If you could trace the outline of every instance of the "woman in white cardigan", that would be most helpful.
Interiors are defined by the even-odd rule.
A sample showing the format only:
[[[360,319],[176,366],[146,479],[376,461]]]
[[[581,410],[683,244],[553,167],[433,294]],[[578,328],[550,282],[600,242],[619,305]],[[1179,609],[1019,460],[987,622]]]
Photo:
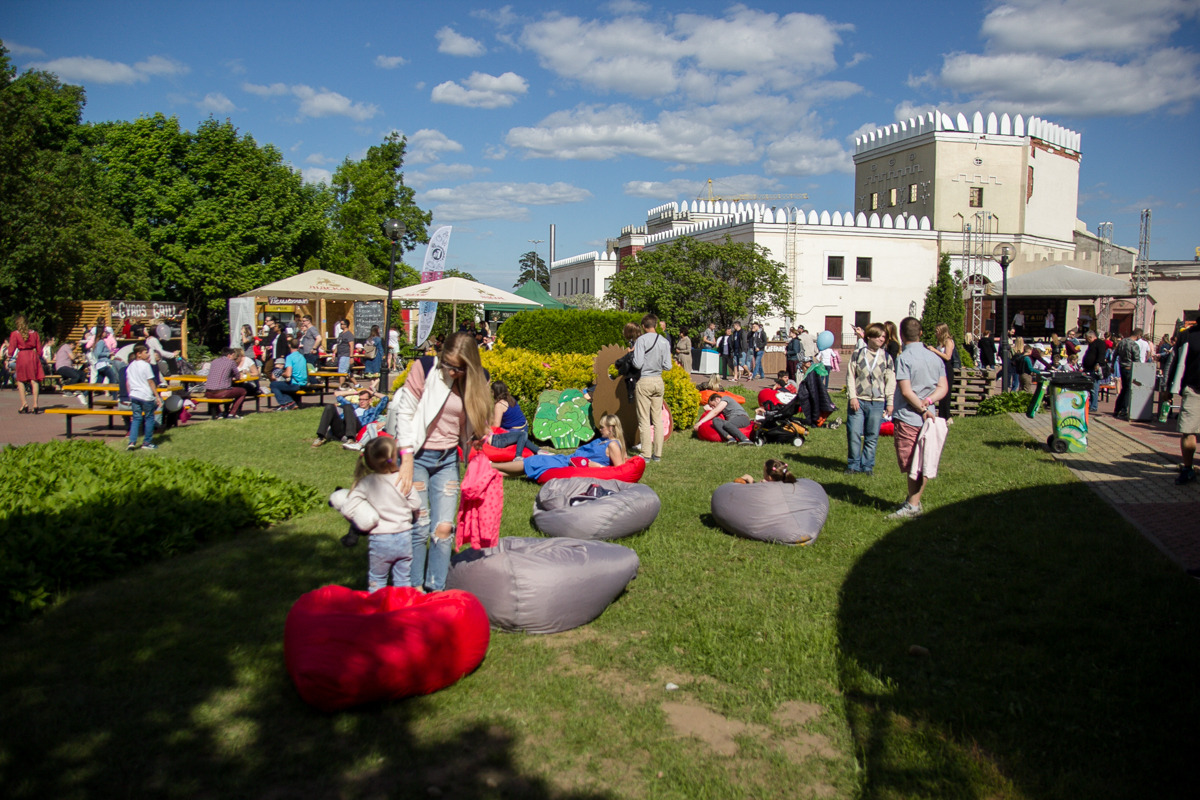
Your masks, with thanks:
[[[415,488],[421,500],[420,514],[412,530],[413,560],[410,575],[411,585],[429,592],[443,590],[449,567],[459,495],[458,447],[470,447],[490,433],[489,422],[492,405],[487,375],[481,365],[475,337],[461,331],[447,338],[438,360],[419,359],[412,364],[404,385],[395,392],[388,414],[386,430],[396,438],[401,457],[399,490],[403,494]]]

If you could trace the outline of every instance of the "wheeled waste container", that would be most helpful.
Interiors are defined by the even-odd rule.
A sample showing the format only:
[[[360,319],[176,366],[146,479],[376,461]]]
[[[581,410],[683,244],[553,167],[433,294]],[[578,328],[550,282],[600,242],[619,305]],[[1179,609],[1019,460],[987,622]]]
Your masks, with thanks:
[[[1034,398],[1027,412],[1027,417],[1034,418],[1049,388],[1051,416],[1053,431],[1046,443],[1055,453],[1085,452],[1087,448],[1087,437],[1090,393],[1093,389],[1093,379],[1086,374],[1075,372],[1037,373]]]

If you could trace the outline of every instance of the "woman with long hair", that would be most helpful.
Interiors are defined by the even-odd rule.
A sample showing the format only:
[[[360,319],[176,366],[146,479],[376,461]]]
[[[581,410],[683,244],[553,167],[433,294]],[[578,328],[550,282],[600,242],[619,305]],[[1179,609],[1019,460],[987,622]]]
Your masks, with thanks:
[[[887,338],[885,346],[886,351],[894,360],[899,357],[902,347],[897,325],[892,321],[884,321],[884,326],[887,334]]]
[[[420,513],[412,530],[413,554],[411,585],[429,591],[443,590],[449,567],[459,495],[458,447],[475,447],[490,431],[489,423],[493,407],[487,373],[483,370],[474,336],[461,331],[447,338],[438,358],[421,358],[412,364],[404,384],[395,393],[388,412],[386,430],[395,437],[401,453],[399,489],[403,495],[415,488],[421,500]]]
[[[515,457],[521,458],[526,448],[536,455],[540,449],[528,437],[528,421],[523,411],[503,381],[494,381],[491,387],[494,404],[491,425],[493,431],[490,442],[493,447],[502,448],[516,444]],[[496,433],[497,428],[502,432]]]
[[[372,326],[364,344],[363,377],[374,377],[380,375],[384,349],[379,326]]]
[[[943,360],[949,389],[945,397],[939,402],[938,411],[938,416],[944,419],[951,420],[952,395],[954,394],[954,373],[962,368],[961,355],[946,323],[939,323],[935,330],[936,347],[931,351]]]
[[[37,331],[29,329],[25,315],[21,314],[14,319],[14,328],[8,340],[9,354],[15,354],[15,377],[21,404],[18,413],[41,413],[38,403],[40,382],[44,376],[41,357],[41,343]],[[29,408],[26,398],[26,386],[28,382],[32,395],[32,409]]]

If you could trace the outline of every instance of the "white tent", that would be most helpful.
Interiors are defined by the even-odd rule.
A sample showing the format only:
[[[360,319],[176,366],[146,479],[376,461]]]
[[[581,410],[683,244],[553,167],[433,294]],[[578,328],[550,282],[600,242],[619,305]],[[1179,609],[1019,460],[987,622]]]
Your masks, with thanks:
[[[456,325],[456,309],[458,304],[504,304],[540,307],[539,303],[509,292],[456,276],[424,283],[416,284],[393,292],[393,299],[408,302],[432,301],[452,303],[452,324]]]
[[[1062,264],[1058,264],[1008,279],[1008,297],[1038,297],[1043,298],[1086,299],[1104,297],[1123,297],[1134,296],[1130,281],[1102,275]],[[999,297],[1003,291],[1003,282],[997,281],[987,285],[986,294]]]

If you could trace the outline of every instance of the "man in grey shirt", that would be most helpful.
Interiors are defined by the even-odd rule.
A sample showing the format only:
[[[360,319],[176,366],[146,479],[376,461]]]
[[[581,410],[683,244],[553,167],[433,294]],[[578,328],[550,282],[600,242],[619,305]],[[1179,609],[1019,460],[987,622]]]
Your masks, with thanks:
[[[949,392],[943,360],[921,343],[922,329],[919,319],[907,316],[901,323],[900,332],[904,347],[896,361],[896,374],[897,386],[893,402],[894,441],[900,470],[907,476],[908,490],[906,501],[890,518],[913,518],[921,515],[921,495],[928,479],[924,474],[914,479],[909,474],[917,440],[925,420],[937,418],[937,403]]]
[[[640,370],[640,378],[635,386],[640,445],[644,455],[648,447],[653,433],[653,443],[650,455],[650,461],[661,461],[664,438],[662,418],[662,407],[665,390],[662,373],[670,369],[672,365],[670,347],[666,338],[655,331],[659,320],[652,314],[646,314],[642,321],[643,334],[635,341],[633,349],[633,365]]]
[[[300,352],[312,367],[317,367],[319,356],[318,350],[319,342],[319,334],[312,322],[311,317],[306,315],[301,318],[300,323],[301,330],[300,341]]]

